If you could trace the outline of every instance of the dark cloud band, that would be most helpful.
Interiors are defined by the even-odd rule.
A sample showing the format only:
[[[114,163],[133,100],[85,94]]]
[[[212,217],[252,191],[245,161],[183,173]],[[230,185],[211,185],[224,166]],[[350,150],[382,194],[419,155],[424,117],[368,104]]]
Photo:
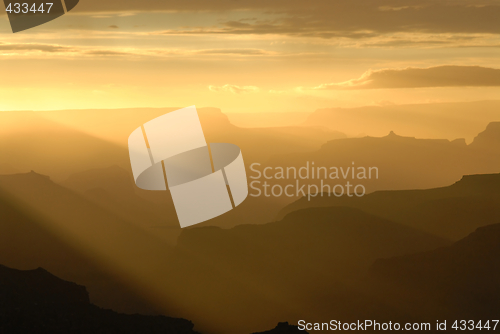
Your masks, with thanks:
[[[497,34],[500,30],[500,0],[439,0],[338,0],[288,1],[278,0],[268,1],[254,0],[184,1],[176,0],[170,1],[152,0],[145,2],[131,0],[109,1],[87,0],[78,7],[79,12],[162,11],[216,11],[247,10],[260,11],[270,14],[276,14],[277,20],[229,21],[222,23],[218,30],[210,29],[208,33],[249,34],[282,34],[328,38],[339,37],[358,38],[376,34],[400,32],[415,32],[490,33]]]
[[[335,83],[323,84],[312,89],[319,90],[344,90],[377,89],[410,88],[437,87],[485,87],[500,86],[500,69],[489,68],[477,66],[462,66],[447,65],[427,68],[386,69],[374,71],[367,71],[359,78],[340,83]]]

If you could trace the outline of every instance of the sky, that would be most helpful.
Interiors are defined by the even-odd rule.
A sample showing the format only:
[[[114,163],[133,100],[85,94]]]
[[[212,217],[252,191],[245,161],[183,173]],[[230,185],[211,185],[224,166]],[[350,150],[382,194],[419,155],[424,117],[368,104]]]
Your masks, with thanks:
[[[0,17],[0,110],[38,110],[139,107],[219,107],[225,112],[313,111],[318,108],[375,105],[452,102],[498,99],[500,83],[499,53],[500,49],[500,0],[362,0],[266,1],[256,0],[180,1],[82,0],[73,11],[47,24],[13,34],[4,11]]]

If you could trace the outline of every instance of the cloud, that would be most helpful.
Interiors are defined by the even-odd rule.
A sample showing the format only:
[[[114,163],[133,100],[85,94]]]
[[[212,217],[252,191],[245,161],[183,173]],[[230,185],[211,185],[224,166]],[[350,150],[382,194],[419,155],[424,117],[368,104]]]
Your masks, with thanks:
[[[416,48],[420,49],[427,48],[464,48],[462,47],[472,48],[481,47],[496,48],[500,47],[500,40],[498,35],[492,34],[478,34],[448,33],[436,34],[430,33],[391,33],[370,38],[356,39],[348,39],[339,40],[337,45],[349,48],[381,48],[390,49],[403,47],[406,48]]]
[[[4,43],[0,42],[0,56],[33,56],[37,57],[41,56],[46,57],[75,57],[80,56],[87,57],[91,56],[98,57],[107,57],[111,56],[120,57],[189,57],[204,56],[208,57],[212,56],[239,57],[270,56],[279,56],[279,53],[258,49],[247,48],[237,49],[163,49],[159,48],[155,49],[127,48],[93,48],[73,46],[64,46],[56,44],[26,43]],[[244,87],[249,89],[251,87]]]
[[[136,56],[140,55],[140,54],[132,52],[119,51],[111,50],[83,50],[82,49],[81,54],[87,55],[100,56]]]
[[[48,53],[71,52],[75,51],[74,47],[70,47],[52,44],[47,44],[25,43],[0,43],[0,51],[22,52],[29,51],[36,51]]]
[[[318,37],[327,39],[332,38],[340,38],[340,37],[356,39],[374,37],[378,36],[378,33],[367,31],[345,31],[347,30],[335,31],[325,27],[305,28],[302,24],[292,25],[283,23],[280,19],[272,22],[245,23],[238,21],[232,21],[224,22],[221,26],[215,27],[197,27],[189,29],[182,29],[162,31],[156,34],[175,35],[284,35],[302,37]]]
[[[320,90],[348,90],[371,89],[404,88],[445,87],[477,87],[500,86],[500,69],[491,68],[476,66],[465,66],[446,65],[426,68],[418,68],[410,67],[402,69],[384,69],[374,71],[370,70],[364,73],[360,78],[338,83],[323,84],[311,89]]]
[[[275,54],[275,53],[261,49],[207,49],[203,50],[200,50],[196,51],[196,54],[205,55],[245,55],[243,56],[250,55],[271,55]]]
[[[116,29],[120,28],[116,25],[110,25],[109,28]]]
[[[19,55],[46,54],[53,56],[67,55],[74,56],[136,56],[141,54],[135,52],[127,51],[104,49],[97,49],[83,48],[71,46],[65,46],[54,44],[21,43],[0,43],[0,55]]]
[[[208,87],[210,91],[217,92],[229,92],[234,94],[247,93],[251,93],[258,92],[260,88],[253,86],[240,86],[228,84],[221,86],[215,86],[211,85]]]
[[[400,32],[455,33],[487,33],[498,34],[500,30],[500,1],[495,0],[330,0],[291,1],[287,0],[220,0],[216,1],[196,0],[173,0],[169,1],[157,0],[142,1],[130,0],[87,0],[80,3],[76,10],[83,12],[135,12],[186,11],[191,12],[252,11],[252,16],[256,11],[267,14],[252,22],[245,20],[223,22],[215,29],[201,26],[200,33],[253,34],[279,34],[331,38],[338,37],[359,38],[365,34],[380,34]],[[265,17],[274,17],[274,19],[262,19]]]

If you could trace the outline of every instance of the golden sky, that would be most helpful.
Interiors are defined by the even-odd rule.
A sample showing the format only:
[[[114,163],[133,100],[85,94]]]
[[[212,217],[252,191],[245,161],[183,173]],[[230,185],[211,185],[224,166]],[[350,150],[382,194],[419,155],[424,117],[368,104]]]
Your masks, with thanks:
[[[373,105],[483,100],[498,99],[500,82],[499,58],[500,44],[500,0],[359,0],[271,1],[241,0],[199,1],[124,0],[116,1],[82,0],[73,11],[49,23],[23,32],[12,34],[6,15],[0,15],[0,110],[88,108],[215,106],[226,112],[307,111],[325,107],[350,107]]]

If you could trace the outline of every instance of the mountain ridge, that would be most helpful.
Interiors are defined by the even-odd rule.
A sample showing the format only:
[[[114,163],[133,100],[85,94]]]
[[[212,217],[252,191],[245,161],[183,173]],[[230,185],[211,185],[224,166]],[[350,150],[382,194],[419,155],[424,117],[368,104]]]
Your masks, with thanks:
[[[465,175],[458,181],[449,186],[443,187],[419,190],[407,190],[377,191],[358,198],[323,196],[312,197],[310,201],[304,197],[282,209],[276,219],[282,218],[286,214],[302,208],[313,207],[347,206],[359,209],[371,214],[423,230],[433,234],[453,240],[461,239],[481,225],[488,225],[491,220],[500,217],[500,212],[497,208],[500,201],[500,174],[483,174],[479,175]],[[464,226],[453,226],[454,219],[464,223]],[[427,225],[422,225],[423,220],[429,222]]]

